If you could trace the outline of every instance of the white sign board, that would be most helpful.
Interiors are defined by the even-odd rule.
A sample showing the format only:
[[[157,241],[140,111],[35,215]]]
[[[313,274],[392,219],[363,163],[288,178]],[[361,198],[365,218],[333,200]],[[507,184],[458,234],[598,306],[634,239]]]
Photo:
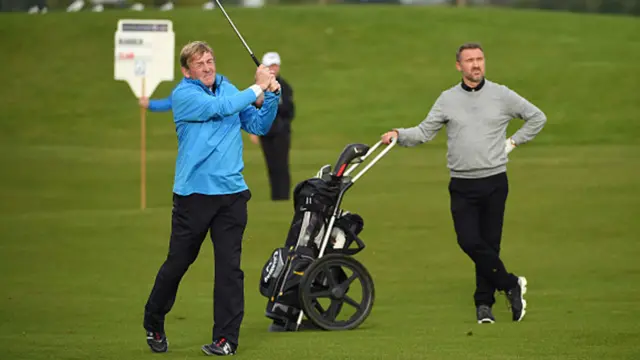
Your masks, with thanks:
[[[174,60],[175,36],[171,20],[147,20],[124,19],[118,21],[117,30],[115,34],[115,80],[122,80],[127,81],[136,97],[150,97],[161,81],[172,81],[174,77]]]

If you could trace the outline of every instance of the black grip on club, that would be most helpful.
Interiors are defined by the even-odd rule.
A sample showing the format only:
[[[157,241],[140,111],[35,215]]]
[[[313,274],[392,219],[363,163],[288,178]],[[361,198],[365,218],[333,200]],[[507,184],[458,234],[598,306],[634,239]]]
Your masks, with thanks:
[[[215,0],[218,6],[223,13],[225,17],[234,30],[237,36],[241,41],[250,55],[257,67],[261,65],[260,61],[256,58],[252,50],[251,50],[238,30],[235,26],[233,22],[224,9],[222,5],[219,0]],[[279,89],[276,93],[276,94],[280,95],[280,91]]]
[[[251,54],[250,54],[257,67],[259,67],[261,65],[259,61],[252,52]]]

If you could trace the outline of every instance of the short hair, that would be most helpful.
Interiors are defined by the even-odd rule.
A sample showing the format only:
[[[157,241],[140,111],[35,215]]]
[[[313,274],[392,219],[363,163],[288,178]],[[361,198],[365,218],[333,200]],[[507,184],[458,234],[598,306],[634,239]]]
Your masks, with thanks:
[[[470,43],[466,43],[461,45],[458,49],[456,53],[456,61],[459,61],[461,53],[465,50],[472,49],[479,49],[484,52],[484,51],[482,47],[479,43],[471,42]]]
[[[194,41],[185,45],[182,49],[180,53],[180,62],[181,66],[187,69],[189,68],[188,64],[195,55],[201,55],[205,53],[209,53],[213,54],[213,50],[206,42],[202,41]]]

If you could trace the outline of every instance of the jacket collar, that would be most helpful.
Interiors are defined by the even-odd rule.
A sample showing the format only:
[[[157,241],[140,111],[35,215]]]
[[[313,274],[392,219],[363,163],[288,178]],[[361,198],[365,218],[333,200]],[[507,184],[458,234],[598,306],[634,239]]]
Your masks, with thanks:
[[[183,80],[185,82],[196,85],[210,92],[215,93],[215,91],[225,79],[224,76],[220,75],[221,74],[216,74],[216,79],[212,87],[213,88],[210,88],[204,85],[200,80],[184,77]]]

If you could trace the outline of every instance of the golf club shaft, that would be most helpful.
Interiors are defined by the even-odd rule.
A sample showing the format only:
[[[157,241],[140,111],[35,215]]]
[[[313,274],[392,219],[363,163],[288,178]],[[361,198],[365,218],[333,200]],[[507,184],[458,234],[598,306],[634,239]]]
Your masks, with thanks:
[[[258,60],[255,56],[253,52],[249,47],[234,24],[230,18],[221,4],[219,0],[215,0],[217,4],[232,27],[239,38],[240,39],[252,58],[256,66],[260,66],[260,62]]]

